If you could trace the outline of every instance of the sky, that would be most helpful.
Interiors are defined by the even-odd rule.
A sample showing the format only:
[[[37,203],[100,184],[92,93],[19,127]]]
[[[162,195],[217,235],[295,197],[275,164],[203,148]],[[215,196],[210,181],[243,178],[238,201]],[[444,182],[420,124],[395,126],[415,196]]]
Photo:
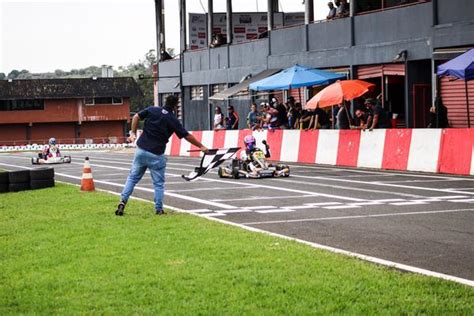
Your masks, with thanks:
[[[8,73],[14,69],[20,70],[25,69],[31,72],[52,72],[58,68],[65,71],[92,66],[110,65],[115,68],[137,62],[151,49],[156,47],[154,0],[146,0],[0,0],[0,72]],[[179,43],[179,21],[178,0],[165,0],[166,45],[178,51]],[[267,8],[267,0],[233,0],[233,12],[265,12]],[[280,10],[287,12],[305,11],[302,0],[280,0]],[[207,9],[207,0],[187,0],[187,13],[205,13]],[[326,0],[315,0],[315,19],[322,19],[327,13]],[[214,12],[225,12],[225,0],[214,0]]]

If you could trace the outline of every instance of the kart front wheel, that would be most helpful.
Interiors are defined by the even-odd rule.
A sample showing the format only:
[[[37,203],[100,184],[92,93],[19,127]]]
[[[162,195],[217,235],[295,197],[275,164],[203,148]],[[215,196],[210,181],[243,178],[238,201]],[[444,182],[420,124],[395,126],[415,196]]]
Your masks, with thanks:
[[[221,165],[218,169],[218,175],[220,178],[224,178],[224,171],[222,166]]]

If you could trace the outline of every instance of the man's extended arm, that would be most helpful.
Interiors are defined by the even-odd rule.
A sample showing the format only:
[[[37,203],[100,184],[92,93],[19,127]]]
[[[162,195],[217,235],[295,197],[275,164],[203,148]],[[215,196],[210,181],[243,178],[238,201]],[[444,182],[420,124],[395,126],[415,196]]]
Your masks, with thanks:
[[[207,152],[208,150],[204,145],[195,138],[192,134],[188,134],[185,138],[188,142],[197,147],[203,152]]]
[[[130,135],[128,139],[130,142],[134,142],[136,139],[136,134],[138,126],[138,124],[140,120],[140,118],[138,114],[135,114],[132,119],[131,127],[131,131]]]

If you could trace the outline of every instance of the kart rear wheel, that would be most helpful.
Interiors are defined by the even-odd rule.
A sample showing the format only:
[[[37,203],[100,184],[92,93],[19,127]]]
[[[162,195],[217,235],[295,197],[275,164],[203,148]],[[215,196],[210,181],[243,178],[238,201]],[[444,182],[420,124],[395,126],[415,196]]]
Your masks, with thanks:
[[[232,175],[234,179],[238,179],[240,178],[239,167],[233,167],[232,171]]]
[[[63,160],[65,164],[66,163],[71,163],[72,159],[71,160],[71,156],[64,156]]]

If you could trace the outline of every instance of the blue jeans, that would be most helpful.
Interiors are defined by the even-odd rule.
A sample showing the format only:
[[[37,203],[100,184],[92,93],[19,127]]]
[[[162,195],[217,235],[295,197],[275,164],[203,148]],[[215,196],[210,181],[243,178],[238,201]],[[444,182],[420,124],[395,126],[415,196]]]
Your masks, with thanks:
[[[163,202],[164,190],[166,159],[165,155],[157,155],[139,148],[137,147],[131,169],[124,188],[121,194],[122,201],[127,202],[137,183],[141,180],[147,169],[149,168],[154,188],[154,194],[155,210],[163,210]]]

